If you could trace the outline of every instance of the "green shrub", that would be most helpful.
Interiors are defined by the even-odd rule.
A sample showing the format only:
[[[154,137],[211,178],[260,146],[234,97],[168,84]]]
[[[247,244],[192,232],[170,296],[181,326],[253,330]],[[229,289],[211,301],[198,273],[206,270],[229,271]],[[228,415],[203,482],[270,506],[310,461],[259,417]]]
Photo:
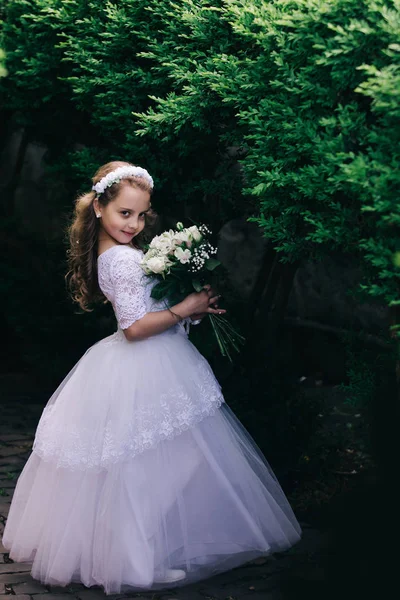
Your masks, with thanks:
[[[143,162],[155,173],[165,209],[197,219],[206,216],[216,224],[235,214],[252,214],[285,261],[324,254],[334,247],[357,253],[368,267],[371,279],[364,284],[369,293],[389,301],[398,296],[398,267],[392,263],[393,254],[398,248],[399,211],[396,190],[399,186],[400,46],[400,14],[398,0],[227,0],[174,2],[158,0],[149,4],[139,0],[96,2],[49,0],[19,0],[5,4],[2,37],[10,75],[1,83],[6,105],[17,111],[18,117],[41,140],[63,146],[62,166],[67,170],[72,164],[82,183],[88,184],[88,168],[108,156]],[[85,145],[85,151],[74,150],[77,142]]]

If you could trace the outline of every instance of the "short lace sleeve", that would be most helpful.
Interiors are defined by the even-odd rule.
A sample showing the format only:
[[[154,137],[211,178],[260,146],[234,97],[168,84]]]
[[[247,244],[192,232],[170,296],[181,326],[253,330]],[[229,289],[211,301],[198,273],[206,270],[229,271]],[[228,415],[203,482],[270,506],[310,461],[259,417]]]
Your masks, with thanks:
[[[110,278],[114,293],[113,303],[114,309],[119,326],[123,329],[127,328],[146,314],[146,297],[145,290],[144,273],[140,265],[141,255],[127,248],[125,248],[113,257],[110,269]]]

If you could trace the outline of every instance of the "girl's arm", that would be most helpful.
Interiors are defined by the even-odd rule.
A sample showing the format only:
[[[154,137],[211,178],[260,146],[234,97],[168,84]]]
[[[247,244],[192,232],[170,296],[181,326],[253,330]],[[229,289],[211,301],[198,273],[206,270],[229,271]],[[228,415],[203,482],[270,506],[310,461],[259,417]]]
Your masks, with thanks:
[[[210,306],[218,300],[219,296],[213,296],[213,291],[210,289],[199,292],[195,292],[186,297],[183,301],[171,307],[171,309],[148,313],[127,328],[123,330],[126,338],[129,341],[142,340],[162,332],[175,325],[180,321],[192,315],[200,313],[217,313],[221,314],[226,312],[225,310],[213,308]]]
[[[169,309],[155,312],[147,312],[146,303],[146,291],[142,281],[144,276],[143,271],[140,266],[140,259],[137,254],[128,248],[121,246],[116,252],[110,267],[110,282],[114,289],[113,305],[118,323],[127,340],[131,341],[144,339],[163,332],[189,316],[199,313],[222,313],[226,311],[211,307],[218,299],[210,285],[206,285],[204,290],[190,294],[182,301]]]

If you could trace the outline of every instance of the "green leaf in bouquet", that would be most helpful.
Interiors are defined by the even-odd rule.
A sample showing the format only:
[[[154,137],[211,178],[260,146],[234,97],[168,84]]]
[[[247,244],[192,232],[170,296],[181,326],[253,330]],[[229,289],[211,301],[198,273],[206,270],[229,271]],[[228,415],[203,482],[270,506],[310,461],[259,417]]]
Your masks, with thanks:
[[[151,293],[151,297],[157,300],[162,300],[165,296],[170,294],[175,286],[174,282],[170,281],[165,281],[163,280],[156,284],[152,289]]]
[[[157,286],[154,286],[151,293],[151,297],[157,300],[161,300],[165,295],[162,289],[157,289]]]
[[[181,294],[185,294],[187,291],[187,287],[184,282],[181,282],[179,285],[179,291]]]
[[[193,279],[192,282],[193,288],[194,288],[196,292],[201,292],[203,288],[203,286],[199,280],[197,279]]]
[[[205,268],[210,271],[212,271],[221,264],[217,259],[213,258],[208,258],[205,264]]]

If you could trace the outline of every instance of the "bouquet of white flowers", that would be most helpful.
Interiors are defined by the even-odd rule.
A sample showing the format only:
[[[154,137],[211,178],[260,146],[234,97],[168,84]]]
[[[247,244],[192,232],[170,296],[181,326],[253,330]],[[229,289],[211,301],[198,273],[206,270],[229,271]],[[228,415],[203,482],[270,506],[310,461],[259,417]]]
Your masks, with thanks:
[[[212,232],[204,225],[185,228],[182,223],[177,223],[177,230],[169,230],[154,238],[149,245],[142,261],[141,266],[147,275],[158,278],[159,282],[152,289],[151,296],[158,300],[166,299],[169,306],[179,302],[187,295],[194,291],[200,292],[208,281],[211,272],[215,271],[220,266],[220,262],[214,257],[217,251],[207,238]],[[221,352],[231,360],[231,350],[239,351],[239,346],[244,342],[244,338],[235,330],[225,317],[217,314],[208,314]]]

